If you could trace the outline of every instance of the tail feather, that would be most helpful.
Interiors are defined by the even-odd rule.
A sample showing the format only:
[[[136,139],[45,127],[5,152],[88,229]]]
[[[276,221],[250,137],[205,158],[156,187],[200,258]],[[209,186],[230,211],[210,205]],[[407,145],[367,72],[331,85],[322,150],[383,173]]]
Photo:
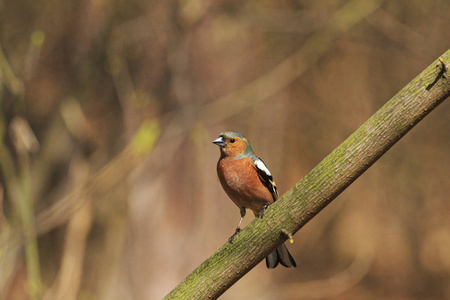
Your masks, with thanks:
[[[276,267],[279,263],[285,267],[289,268],[292,267],[296,267],[296,263],[293,258],[284,244],[282,244],[279,246],[271,253],[266,257],[266,264],[267,268],[271,269]]]

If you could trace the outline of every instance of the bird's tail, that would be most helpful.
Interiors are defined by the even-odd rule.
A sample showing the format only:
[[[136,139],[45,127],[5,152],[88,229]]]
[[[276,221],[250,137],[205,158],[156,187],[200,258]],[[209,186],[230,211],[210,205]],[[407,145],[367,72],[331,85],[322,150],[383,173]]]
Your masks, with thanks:
[[[296,263],[293,258],[284,244],[282,244],[279,246],[271,253],[266,257],[266,262],[267,268],[271,269],[276,267],[279,263],[285,267],[289,268],[292,267],[296,267]]]

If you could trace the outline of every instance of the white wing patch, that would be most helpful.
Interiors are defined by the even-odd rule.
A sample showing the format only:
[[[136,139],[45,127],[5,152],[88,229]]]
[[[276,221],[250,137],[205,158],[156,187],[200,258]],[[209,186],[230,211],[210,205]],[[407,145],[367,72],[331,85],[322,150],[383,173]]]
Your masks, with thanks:
[[[258,174],[259,178],[265,187],[269,190],[272,195],[274,201],[276,201],[278,197],[278,192],[274,181],[272,176],[270,172],[262,160],[257,157],[257,156],[253,155],[252,157],[253,165]]]
[[[254,160],[254,163],[257,168],[265,173],[270,177],[272,177],[271,173],[270,172],[266,166],[263,161],[258,158]]]

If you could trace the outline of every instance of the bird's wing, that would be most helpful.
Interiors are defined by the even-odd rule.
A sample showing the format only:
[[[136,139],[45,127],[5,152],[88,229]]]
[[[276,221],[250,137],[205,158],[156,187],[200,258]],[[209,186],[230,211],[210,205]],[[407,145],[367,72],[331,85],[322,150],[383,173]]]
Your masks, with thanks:
[[[253,165],[258,174],[259,177],[261,181],[264,185],[271,193],[274,201],[279,197],[276,185],[270,172],[264,162],[258,157],[254,155],[253,154],[252,159]]]

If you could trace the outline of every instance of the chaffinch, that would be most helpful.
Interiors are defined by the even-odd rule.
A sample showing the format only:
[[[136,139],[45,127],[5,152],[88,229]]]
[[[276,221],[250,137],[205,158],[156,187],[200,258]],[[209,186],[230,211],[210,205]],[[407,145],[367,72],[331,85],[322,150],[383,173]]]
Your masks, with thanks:
[[[270,172],[262,160],[255,155],[249,142],[241,133],[235,132],[222,132],[219,137],[212,142],[219,146],[221,155],[217,165],[217,171],[219,179],[224,190],[231,199],[240,209],[240,213],[241,217],[235,232],[230,238],[231,243],[236,234],[240,232],[240,225],[246,213],[246,208],[251,209],[256,217],[263,216],[265,209],[278,198],[278,192],[272,176]],[[283,243],[266,258],[266,264],[268,269],[275,268],[279,263],[286,267],[296,267],[296,263],[288,251],[285,245]]]

